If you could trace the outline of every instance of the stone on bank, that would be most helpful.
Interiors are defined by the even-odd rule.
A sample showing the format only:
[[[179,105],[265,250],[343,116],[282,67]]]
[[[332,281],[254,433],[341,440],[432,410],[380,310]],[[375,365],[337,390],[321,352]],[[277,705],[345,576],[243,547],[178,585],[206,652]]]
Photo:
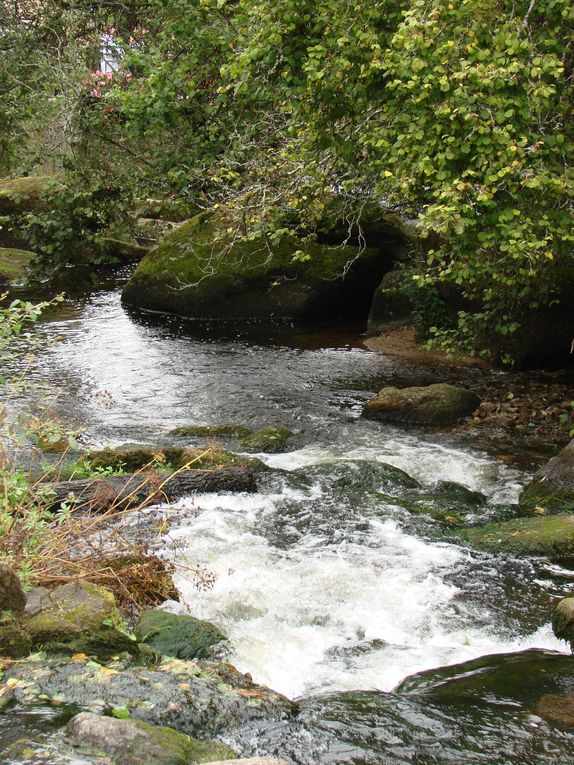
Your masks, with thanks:
[[[420,387],[412,387],[401,389],[394,387],[385,387],[365,405],[362,415],[367,418],[376,420],[426,426],[438,426],[453,425],[476,410],[480,404],[480,398],[467,389],[443,383]]]

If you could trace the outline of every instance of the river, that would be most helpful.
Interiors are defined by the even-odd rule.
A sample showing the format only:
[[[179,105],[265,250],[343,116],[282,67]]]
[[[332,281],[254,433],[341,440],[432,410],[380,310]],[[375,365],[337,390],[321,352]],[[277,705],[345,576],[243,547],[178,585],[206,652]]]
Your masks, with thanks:
[[[273,470],[260,474],[258,493],[251,495],[201,495],[179,501],[178,520],[164,540],[164,550],[178,565],[179,608],[218,624],[230,638],[230,661],[256,680],[303,702],[299,726],[245,733],[235,741],[247,752],[276,751],[302,763],[503,763],[574,762],[574,737],[550,730],[540,751],[534,743],[541,723],[521,717],[510,703],[465,718],[459,705],[455,713],[388,693],[410,674],[492,654],[535,648],[565,651],[552,634],[548,618],[572,573],[544,560],[529,561],[472,552],[445,539],[441,525],[400,505],[401,487],[383,475],[385,464],[402,469],[432,494],[440,481],[453,481],[486,495],[485,518],[492,507],[515,502],[528,474],[479,448],[464,431],[431,433],[361,420],[361,405],[383,384],[413,384],[437,381],[445,371],[418,367],[365,349],[357,328],[334,329],[201,324],[124,310],[117,289],[101,289],[84,299],[64,303],[40,328],[55,340],[30,366],[29,375],[49,398],[50,408],[68,425],[82,430],[85,444],[116,446],[126,442],[167,443],[174,427],[191,424],[285,425],[295,432],[290,452],[256,455]],[[202,588],[186,574],[187,564],[204,567],[215,578],[212,587]],[[455,743],[441,751],[441,736]],[[468,743],[471,735],[483,740],[484,746]]]

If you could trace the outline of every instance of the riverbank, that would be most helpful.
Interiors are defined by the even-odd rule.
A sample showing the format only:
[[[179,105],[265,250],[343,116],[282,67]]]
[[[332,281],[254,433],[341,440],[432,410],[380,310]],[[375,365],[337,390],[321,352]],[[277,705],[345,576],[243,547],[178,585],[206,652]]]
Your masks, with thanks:
[[[483,445],[488,441],[506,451],[515,439],[527,439],[533,452],[543,458],[566,444],[574,433],[574,373],[570,371],[552,371],[536,370],[516,372],[492,369],[484,360],[466,356],[453,357],[437,349],[427,350],[417,341],[414,328],[407,325],[396,325],[388,328],[385,332],[364,341],[366,347],[380,354],[402,359],[417,366],[444,369],[445,381],[462,384],[480,396],[482,403],[477,412],[457,428],[457,432],[475,433]],[[507,454],[505,458],[512,461],[514,456]]]

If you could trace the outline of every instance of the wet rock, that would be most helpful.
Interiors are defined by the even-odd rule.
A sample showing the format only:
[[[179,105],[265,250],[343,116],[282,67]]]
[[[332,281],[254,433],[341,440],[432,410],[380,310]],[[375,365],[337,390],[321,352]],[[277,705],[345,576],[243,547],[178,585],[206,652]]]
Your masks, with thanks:
[[[203,765],[228,765],[229,762],[234,763],[237,765],[291,765],[287,760],[263,757],[254,757],[252,758],[245,758],[229,760],[225,762],[221,761],[211,761]]]
[[[0,564],[0,611],[10,611],[17,614],[23,612],[26,604],[26,596],[19,578],[15,572],[7,564]]]
[[[560,696],[548,694],[541,698],[535,708],[534,712],[544,719],[554,724],[570,727],[574,727],[574,695],[566,696]]]
[[[562,694],[571,693],[574,689],[574,659],[559,652],[535,649],[518,652],[485,656],[462,663],[421,672],[407,678],[396,688],[396,693],[430,697],[436,701],[461,700],[465,699],[475,701],[486,700],[490,702],[503,701],[517,701],[530,705],[537,703],[540,698],[547,693]]]
[[[292,476],[300,476],[307,484],[316,479],[328,480],[329,484],[347,493],[361,497],[367,493],[376,494],[383,492],[400,492],[406,489],[415,489],[419,487],[419,483],[404,471],[387,463],[364,460],[352,461],[346,461],[327,462],[301,468],[293,472]]]
[[[278,243],[264,236],[242,242],[227,232],[230,225],[220,210],[215,213],[201,213],[172,232],[141,261],[122,293],[123,302],[139,307],[186,316],[229,319],[242,317],[303,319],[365,313],[373,292],[388,266],[378,250],[341,245],[333,247],[315,242],[304,242],[291,235],[285,235]]]
[[[288,441],[293,435],[292,431],[285,427],[281,426],[268,426],[239,437],[239,444],[248,451],[258,452],[277,453],[286,451],[288,447]]]
[[[201,469],[221,467],[245,467],[250,461],[226,451],[207,448],[203,449],[195,447],[155,447],[133,446],[125,449],[105,449],[86,453],[80,461],[91,468],[104,468],[121,469],[127,472],[137,471],[147,467],[153,467],[157,469],[180,469],[187,465],[194,469]]]
[[[111,260],[118,260],[122,262],[133,262],[141,260],[150,250],[150,247],[139,244],[135,242],[109,237],[102,237],[98,242],[99,249],[105,258]]]
[[[126,632],[124,624],[112,593],[94,584],[78,582],[62,585],[50,592],[48,598],[43,601],[40,611],[22,621],[22,627],[29,636],[33,647],[42,648],[47,651],[56,652],[84,652],[101,656],[109,656],[122,651],[136,651],[135,643]]]
[[[370,419],[419,425],[435,426],[455,424],[478,408],[480,400],[477,395],[466,389],[442,383],[421,387],[401,388],[387,387],[380,390],[378,394],[367,403],[363,411],[363,416]]]
[[[245,724],[268,719],[281,719],[294,713],[296,706],[283,696],[265,687],[254,684],[249,676],[240,673],[230,665],[202,660],[194,661],[170,660],[153,667],[135,666],[127,662],[113,661],[101,664],[76,654],[72,659],[53,658],[42,661],[34,657],[10,666],[7,670],[1,688],[10,688],[17,703],[25,706],[37,704],[40,697],[63,704],[76,704],[85,708],[98,706],[102,709],[125,708],[131,718],[169,727],[189,735],[216,736]]]
[[[65,729],[66,743],[83,751],[92,750],[109,755],[121,765],[146,765],[152,762],[156,765],[185,765],[203,762],[216,757],[225,762],[235,758],[234,751],[222,743],[197,741],[168,727],[152,725],[139,720],[124,720],[83,712],[71,719]]]
[[[500,552],[523,556],[546,556],[559,560],[566,560],[574,558],[574,516],[557,515],[548,517],[519,518],[507,521],[457,530],[457,536],[475,548],[489,552]]]
[[[226,636],[214,625],[209,622],[197,619],[188,615],[176,615],[164,611],[150,610],[142,613],[135,629],[135,633],[139,640],[149,645],[161,654],[182,659],[202,658],[213,655],[213,647],[225,640]]]
[[[521,494],[519,502],[521,510],[525,514],[532,515],[574,512],[574,440],[572,440],[561,452],[538,470],[534,475],[532,480]]]
[[[0,285],[16,285],[23,284],[27,278],[31,267],[36,257],[35,253],[25,250],[14,248],[0,247]]]
[[[570,597],[561,600],[554,610],[552,617],[552,625],[553,631],[557,638],[569,642],[572,650],[574,651],[574,597]]]
[[[486,503],[486,497],[482,493],[473,491],[462,485],[454,482],[440,481],[433,492],[413,492],[395,499],[395,503],[413,513],[430,515],[433,519],[450,524],[458,524],[466,522],[474,516]]]
[[[245,426],[233,424],[220,424],[218,425],[190,425],[180,426],[170,431],[169,435],[197,437],[201,437],[210,438],[222,436],[232,436],[243,437],[251,435],[253,431]]]

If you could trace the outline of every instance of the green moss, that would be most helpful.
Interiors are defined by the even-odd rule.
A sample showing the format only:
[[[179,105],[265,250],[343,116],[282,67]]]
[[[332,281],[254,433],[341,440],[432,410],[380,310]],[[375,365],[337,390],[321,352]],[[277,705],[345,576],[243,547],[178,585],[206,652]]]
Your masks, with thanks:
[[[128,634],[112,593],[99,586],[88,583],[71,583],[57,588],[50,594],[50,598],[40,612],[26,619],[24,626],[34,646],[43,648],[48,651],[61,651],[95,653],[99,656],[109,656],[119,652],[135,650],[134,642]]]
[[[244,437],[251,434],[252,430],[241,425],[227,424],[219,425],[195,425],[181,426],[170,431],[169,435],[197,437],[204,437],[231,436]]]
[[[181,468],[188,464],[190,469],[200,469],[226,467],[245,467],[251,462],[226,451],[207,448],[160,447],[156,448],[141,447],[126,449],[107,449],[87,453],[79,462],[69,468],[70,473],[74,474],[75,469],[84,475],[90,469],[95,476],[97,469],[121,469],[126,473],[135,472],[147,467],[168,471]]]
[[[30,176],[0,181],[0,215],[15,215],[34,210],[44,207],[51,191],[56,188],[61,188],[62,184],[53,178],[41,176]]]
[[[150,646],[163,655],[171,656],[182,659],[202,658],[212,653],[212,647],[226,639],[225,635],[213,624],[187,615],[177,615],[162,611],[151,610],[142,613],[135,632],[139,640]]]
[[[0,247],[0,282],[12,282],[17,283],[25,280],[29,269],[35,257],[34,253],[24,250],[12,248],[4,248]]]
[[[32,650],[32,640],[23,623],[23,619],[9,612],[4,611],[0,613],[0,657],[21,658],[29,655]]]
[[[520,518],[503,522],[459,530],[457,536],[474,547],[491,552],[504,552],[518,555],[547,556],[554,558],[574,558],[574,516],[560,515],[548,517]]]
[[[288,447],[288,441],[293,435],[292,431],[285,427],[281,426],[267,426],[242,437],[239,438],[239,444],[249,451],[259,452],[276,453],[285,451]]]
[[[252,240],[235,239],[221,215],[201,213],[172,232],[141,261],[124,290],[123,297],[126,302],[162,311],[169,311],[188,316],[233,317],[289,316],[293,317],[311,314],[321,308],[340,312],[346,308],[341,295],[345,267],[355,260],[356,280],[354,289],[365,288],[363,274],[375,269],[378,276],[380,271],[379,254],[376,250],[362,250],[348,246],[332,247],[314,242],[308,243],[286,234],[278,243],[262,236]],[[345,286],[353,279],[346,277]]]

